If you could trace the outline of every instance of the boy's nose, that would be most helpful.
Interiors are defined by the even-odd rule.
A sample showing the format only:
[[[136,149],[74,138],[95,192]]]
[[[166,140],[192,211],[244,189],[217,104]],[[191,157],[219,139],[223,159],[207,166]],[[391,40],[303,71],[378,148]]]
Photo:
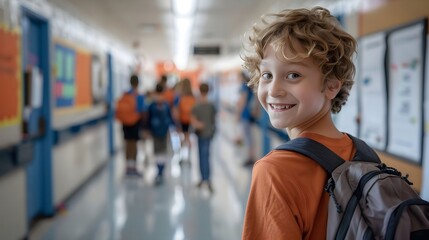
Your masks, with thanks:
[[[283,87],[279,80],[273,79],[269,87],[269,95],[273,97],[282,97],[286,95],[286,91]]]

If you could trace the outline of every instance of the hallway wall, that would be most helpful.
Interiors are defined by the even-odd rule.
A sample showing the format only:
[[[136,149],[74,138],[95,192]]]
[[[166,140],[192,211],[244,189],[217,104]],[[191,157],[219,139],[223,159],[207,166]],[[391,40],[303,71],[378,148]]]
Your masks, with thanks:
[[[425,17],[429,17],[429,1],[423,0],[390,0],[376,1],[366,0],[361,3],[362,12],[359,17],[359,36],[362,36],[381,31],[387,30]],[[423,178],[422,167],[409,162],[403,159],[388,154],[384,152],[378,152],[382,160],[387,164],[398,169],[404,173],[410,174],[410,179],[414,184],[414,188],[421,192],[423,183]]]
[[[100,124],[85,131],[71,140],[53,148],[53,166],[54,198],[54,204],[57,206],[72,193],[101,166],[107,162],[108,158],[108,140],[107,123],[100,123]]]
[[[0,239],[20,239],[24,236],[28,229],[26,221],[27,221],[26,204],[26,195],[25,188],[26,182],[25,169],[21,168],[12,172],[11,172],[6,175],[0,176],[0,191],[1,195],[0,200],[0,221]]]

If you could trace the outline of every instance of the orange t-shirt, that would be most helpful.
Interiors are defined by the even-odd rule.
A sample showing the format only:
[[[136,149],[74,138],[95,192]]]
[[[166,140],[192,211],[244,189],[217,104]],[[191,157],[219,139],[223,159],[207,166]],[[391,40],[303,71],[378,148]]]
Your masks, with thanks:
[[[327,180],[327,172],[313,160],[292,151],[274,150],[254,164],[251,186],[244,221],[242,239],[263,240],[275,239],[298,240],[311,240],[326,239],[327,215],[329,196],[324,190]],[[342,158],[348,160],[352,158],[355,151],[352,140],[345,134],[340,138],[331,138],[313,133],[303,133],[298,137],[307,137],[322,143]]]
[[[167,101],[171,108],[173,105],[174,100],[175,96],[175,93],[173,89],[169,88],[167,89],[163,92],[162,98],[163,97],[165,101]]]
[[[185,95],[180,98],[179,103],[178,109],[179,113],[179,119],[182,124],[190,124],[191,120],[191,114],[193,106],[196,104],[196,100],[193,96],[189,95]]]

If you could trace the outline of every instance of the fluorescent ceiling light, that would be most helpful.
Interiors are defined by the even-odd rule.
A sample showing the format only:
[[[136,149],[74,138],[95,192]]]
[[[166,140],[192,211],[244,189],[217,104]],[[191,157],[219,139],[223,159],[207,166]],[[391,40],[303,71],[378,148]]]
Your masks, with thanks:
[[[190,34],[193,26],[194,20],[194,18],[192,17],[184,17],[176,16],[174,19],[174,24],[176,31],[183,33],[185,33]]]
[[[184,70],[186,69],[189,58],[190,51],[192,30],[194,23],[194,16],[196,12],[196,8],[197,0],[172,0],[173,11],[174,15],[174,25],[176,34],[175,51],[175,55],[174,60],[176,67],[180,70]]]
[[[173,9],[173,13],[176,15],[181,16],[191,16],[195,14],[196,10],[197,4],[196,0],[172,0]]]

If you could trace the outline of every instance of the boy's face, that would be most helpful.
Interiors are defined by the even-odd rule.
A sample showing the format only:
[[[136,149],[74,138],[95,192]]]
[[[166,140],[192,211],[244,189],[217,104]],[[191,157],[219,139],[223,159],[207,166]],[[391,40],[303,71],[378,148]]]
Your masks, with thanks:
[[[264,53],[264,57],[260,65],[261,77],[258,85],[257,94],[260,102],[269,115],[272,125],[277,128],[287,128],[290,130],[297,127],[305,130],[306,126],[311,125],[330,110],[330,99],[332,94],[328,89],[322,92],[323,87],[322,74],[318,66],[309,57],[298,62],[293,62],[277,58],[282,54],[277,54],[271,45],[268,45]],[[288,49],[285,53],[287,57],[295,56]]]

